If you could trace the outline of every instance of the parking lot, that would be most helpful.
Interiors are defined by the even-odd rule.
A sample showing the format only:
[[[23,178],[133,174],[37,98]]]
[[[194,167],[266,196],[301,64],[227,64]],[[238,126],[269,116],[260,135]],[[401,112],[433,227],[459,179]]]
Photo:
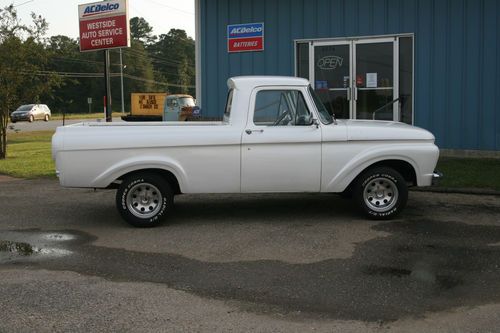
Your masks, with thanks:
[[[161,331],[242,331],[407,332],[495,332],[500,322],[500,199],[494,196],[411,192],[407,209],[398,220],[375,222],[361,218],[349,201],[333,195],[288,194],[282,195],[202,195],[177,197],[174,214],[158,229],[133,229],[121,220],[114,206],[114,192],[60,188],[56,180],[5,180],[0,183],[2,210],[0,217],[0,331]]]

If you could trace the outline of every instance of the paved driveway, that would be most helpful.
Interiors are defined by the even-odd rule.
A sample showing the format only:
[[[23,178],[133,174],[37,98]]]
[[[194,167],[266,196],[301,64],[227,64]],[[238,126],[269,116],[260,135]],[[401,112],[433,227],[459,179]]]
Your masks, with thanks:
[[[133,229],[120,220],[114,206],[114,192],[60,188],[55,180],[0,182],[0,200],[2,204],[0,227],[0,331],[170,331],[355,332],[496,332],[500,324],[500,203],[499,197],[411,192],[408,209],[400,219],[388,222],[367,221],[359,217],[351,203],[333,195],[213,195],[181,196],[176,199],[176,209],[168,221],[155,229]]]

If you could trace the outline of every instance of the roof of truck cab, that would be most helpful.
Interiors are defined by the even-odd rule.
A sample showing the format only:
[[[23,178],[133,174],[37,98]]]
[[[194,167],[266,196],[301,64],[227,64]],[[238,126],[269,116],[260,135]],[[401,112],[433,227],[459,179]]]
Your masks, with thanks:
[[[169,95],[165,98],[169,99],[178,98],[194,98],[190,95],[182,94],[171,94],[173,95]]]
[[[302,78],[282,76],[240,76],[236,77],[233,77],[228,80],[228,85],[230,88],[234,86],[238,89],[251,88],[261,86],[305,86],[309,85],[309,81]]]

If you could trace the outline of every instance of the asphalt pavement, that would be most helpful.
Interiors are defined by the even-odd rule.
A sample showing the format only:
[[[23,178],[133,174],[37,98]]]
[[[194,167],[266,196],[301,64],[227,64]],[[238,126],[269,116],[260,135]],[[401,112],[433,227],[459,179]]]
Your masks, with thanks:
[[[177,197],[175,211],[160,227],[152,229],[134,229],[121,220],[114,206],[114,191],[98,191],[60,188],[56,180],[20,180],[4,179],[0,183],[0,200],[3,204],[0,224],[0,331],[75,332],[99,331],[244,332],[497,332],[500,320],[500,201],[498,196],[411,192],[407,209],[394,221],[368,221],[361,217],[350,202],[334,195],[291,194],[241,195],[193,195]]]

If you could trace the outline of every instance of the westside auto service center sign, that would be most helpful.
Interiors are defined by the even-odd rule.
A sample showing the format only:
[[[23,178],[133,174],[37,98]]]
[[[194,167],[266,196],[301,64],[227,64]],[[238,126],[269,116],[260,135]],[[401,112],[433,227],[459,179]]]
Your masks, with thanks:
[[[242,24],[228,25],[227,29],[228,47],[228,53],[239,52],[260,51],[264,51],[264,23],[250,23],[248,24]]]
[[[114,1],[104,1],[81,5],[79,5],[80,43],[80,51],[90,51],[113,48],[130,47],[130,31],[128,13],[128,4],[127,0],[116,0]]]

